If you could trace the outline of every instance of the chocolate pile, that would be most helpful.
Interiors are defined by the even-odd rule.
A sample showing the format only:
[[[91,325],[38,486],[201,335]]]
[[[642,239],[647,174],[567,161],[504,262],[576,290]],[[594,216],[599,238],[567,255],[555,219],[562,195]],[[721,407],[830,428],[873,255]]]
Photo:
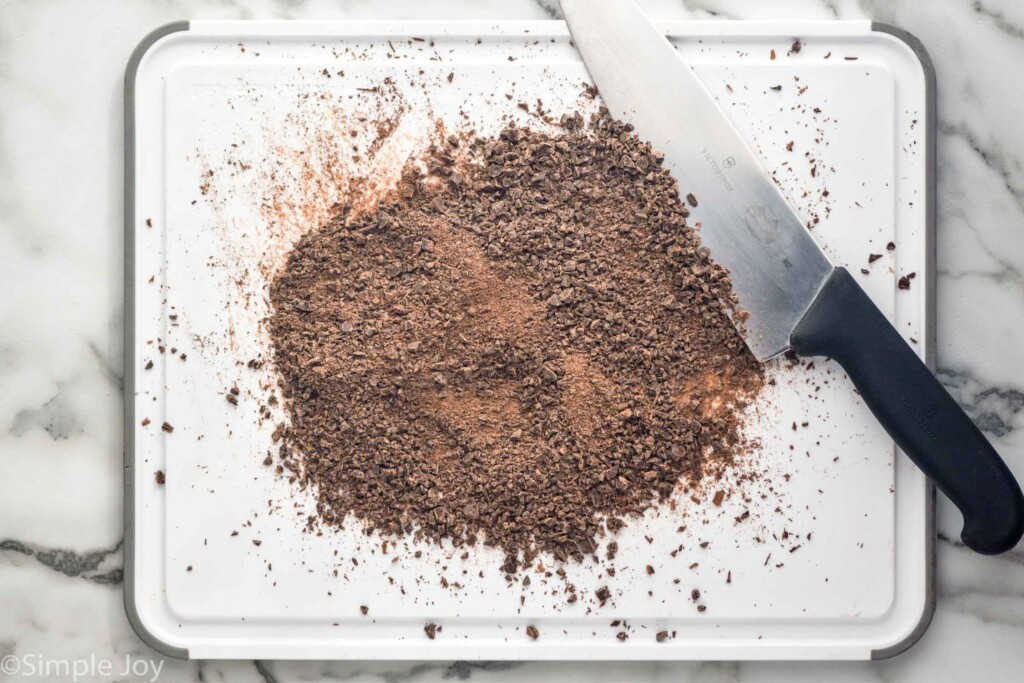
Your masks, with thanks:
[[[659,156],[621,124],[602,114],[585,123],[581,116],[565,117],[550,133],[510,127],[494,139],[448,139],[429,151],[425,164],[407,169],[398,188],[371,213],[356,215],[341,206],[333,219],[297,243],[271,289],[273,354],[292,423],[280,432],[282,462],[316,488],[320,520],[341,525],[349,513],[382,533],[451,541],[457,546],[482,541],[506,552],[506,572],[546,551],[563,561],[594,553],[596,537],[670,496],[680,483],[697,482],[712,464],[727,462],[742,449],[742,409],[763,385],[763,374],[729,320],[732,293],[727,273],[711,261],[686,223],[688,211]]]

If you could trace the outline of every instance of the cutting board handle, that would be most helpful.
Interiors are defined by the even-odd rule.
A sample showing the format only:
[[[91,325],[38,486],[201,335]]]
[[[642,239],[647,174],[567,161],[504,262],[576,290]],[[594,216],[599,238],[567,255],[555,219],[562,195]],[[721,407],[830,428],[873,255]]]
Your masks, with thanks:
[[[997,554],[1012,549],[1024,534],[1024,495],[1009,468],[971,420],[845,269],[837,267],[790,338],[793,350],[800,356],[826,356],[834,359],[843,367],[873,413],[895,442],[960,510],[965,521],[961,537],[967,547],[984,554]]]

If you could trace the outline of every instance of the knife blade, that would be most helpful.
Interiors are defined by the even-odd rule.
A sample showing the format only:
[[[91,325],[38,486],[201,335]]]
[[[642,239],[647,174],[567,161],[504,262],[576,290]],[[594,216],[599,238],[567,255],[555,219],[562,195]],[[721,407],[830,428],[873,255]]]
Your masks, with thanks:
[[[631,2],[565,0],[561,5],[575,42],[612,116],[632,123],[641,136],[665,155],[665,165],[679,181],[682,190],[697,197],[698,205],[692,215],[700,222],[700,238],[717,262],[729,270],[734,290],[749,317],[740,330],[753,354],[762,362],[790,349],[790,335],[833,270],[832,265],[708,90],[659,30]]]
[[[762,362],[791,349],[801,356],[827,356],[840,363],[879,422],[899,446],[959,508],[964,516],[963,541],[968,547],[988,555],[1012,549],[1024,534],[1024,496],[1014,477],[989,442],[844,268],[834,267],[704,84],[665,37],[631,0],[559,0],[575,45],[612,116],[632,124],[638,135],[664,154],[664,164],[680,182],[680,191],[694,194],[698,204],[693,214],[702,244],[709,248],[713,260],[728,269],[740,307],[747,316],[736,325],[754,356]]]

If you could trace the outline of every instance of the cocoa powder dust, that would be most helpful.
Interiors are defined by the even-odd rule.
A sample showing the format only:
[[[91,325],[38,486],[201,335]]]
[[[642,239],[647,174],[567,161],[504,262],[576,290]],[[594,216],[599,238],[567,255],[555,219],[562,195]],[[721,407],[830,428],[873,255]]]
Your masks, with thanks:
[[[510,126],[495,139],[448,139],[429,150],[424,163],[407,168],[398,187],[371,212],[357,214],[340,205],[334,218],[300,239],[271,288],[271,338],[291,424],[279,430],[282,463],[317,493],[319,522],[341,526],[350,514],[372,530],[462,546],[484,543],[505,551],[505,571],[513,572],[542,552],[577,561],[596,551],[596,537],[620,529],[626,521],[731,461],[743,448],[741,410],[758,394],[765,378],[728,317],[735,302],[727,273],[701,249],[676,183],[661,165],[661,156],[604,112],[586,122],[576,114],[545,133]]]

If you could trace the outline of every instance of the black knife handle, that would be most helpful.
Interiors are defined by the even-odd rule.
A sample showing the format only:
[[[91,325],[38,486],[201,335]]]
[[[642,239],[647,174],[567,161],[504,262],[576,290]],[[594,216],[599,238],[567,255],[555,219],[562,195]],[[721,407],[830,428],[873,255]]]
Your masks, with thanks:
[[[790,338],[793,350],[800,356],[826,356],[834,359],[843,367],[868,406],[895,442],[961,511],[965,522],[960,536],[967,547],[982,554],[997,554],[1012,549],[1024,534],[1024,496],[1012,473],[976,426],[844,268],[836,268]]]

